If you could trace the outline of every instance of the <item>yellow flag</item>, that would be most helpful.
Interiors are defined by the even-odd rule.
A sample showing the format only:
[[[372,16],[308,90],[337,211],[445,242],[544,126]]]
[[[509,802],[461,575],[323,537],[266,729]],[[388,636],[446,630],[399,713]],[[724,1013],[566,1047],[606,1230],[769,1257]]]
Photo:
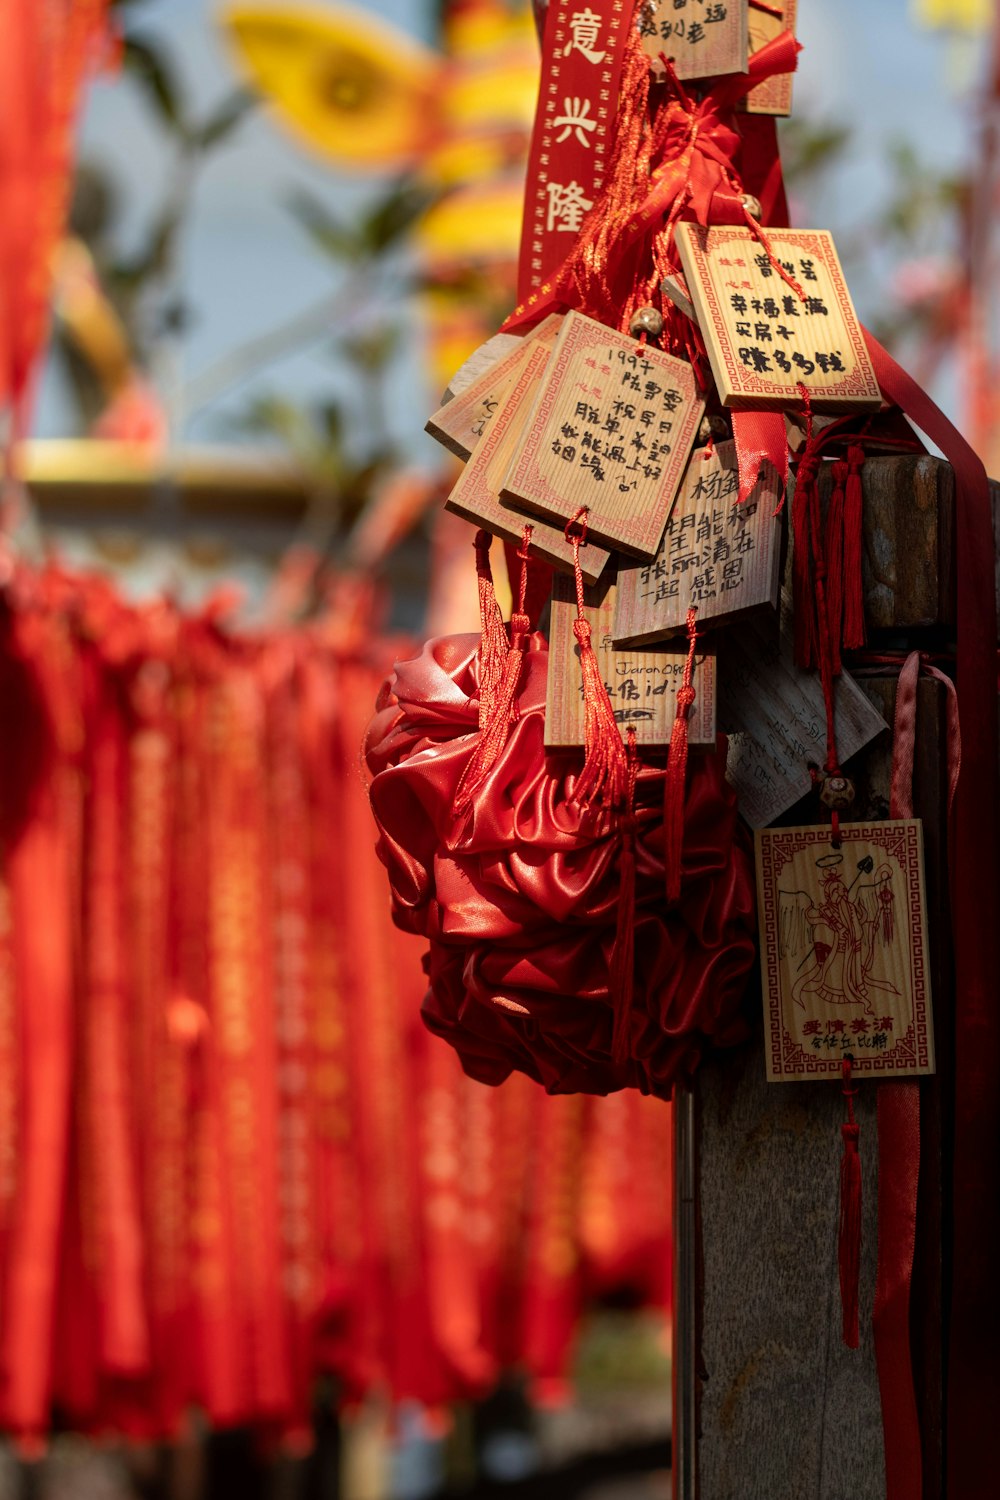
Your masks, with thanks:
[[[996,14],[996,0],[911,0],[914,18],[918,24],[928,29],[944,29],[960,32],[975,33],[988,29]]]

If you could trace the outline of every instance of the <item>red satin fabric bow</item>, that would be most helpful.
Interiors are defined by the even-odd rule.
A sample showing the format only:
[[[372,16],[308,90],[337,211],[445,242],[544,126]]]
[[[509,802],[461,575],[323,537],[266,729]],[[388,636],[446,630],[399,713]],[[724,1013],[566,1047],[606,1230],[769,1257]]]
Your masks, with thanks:
[[[700,225],[746,223],[742,208],[743,186],[734,168],[740,157],[742,139],[735,112],[737,103],[762,81],[795,70],[800,47],[791,32],[784,32],[753,55],[746,75],[731,75],[715,83],[698,102],[680,86],[657,120],[654,156],[662,162],[652,175],[652,189],[626,229],[626,241],[670,217],[679,199],[687,217],[693,217]]]
[[[546,756],[543,739],[547,652],[543,636],[533,635],[524,668],[516,724],[466,820],[454,817],[455,790],[475,743],[477,720],[476,635],[431,640],[416,659],[399,664],[384,690],[366,740],[371,802],[380,831],[379,853],[389,873],[396,922],[430,939],[424,1021],[454,1045],[470,1075],[496,1085],[515,1068],[539,1080],[549,1092],[605,1093],[627,1086],[668,1098],[675,1080],[692,1072],[707,1041],[730,1045],[746,1036],[739,1005],[754,957],[754,898],[750,856],[725,773],[725,749],[691,760],[685,813],[681,899],[668,911],[664,905],[662,770],[642,769],[637,788],[635,959],[637,976],[626,1063],[611,1061],[613,1009],[609,971],[614,943],[619,887],[620,830],[607,815],[584,812],[571,799],[581,757],[570,753]]]

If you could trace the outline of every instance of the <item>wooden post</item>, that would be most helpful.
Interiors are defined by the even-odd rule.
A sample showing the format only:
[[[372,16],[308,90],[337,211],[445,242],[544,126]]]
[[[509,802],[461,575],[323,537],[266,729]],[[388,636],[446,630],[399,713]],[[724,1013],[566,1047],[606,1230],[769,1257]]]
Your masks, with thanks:
[[[678,1472],[675,1495],[688,1500],[883,1500],[884,1474],[881,1417],[870,1325],[877,1246],[877,1151],[876,1084],[863,1084],[857,1101],[864,1185],[861,1348],[851,1352],[840,1343],[837,1255],[838,1182],[843,1101],[836,1083],[767,1085],[760,1036],[743,1050],[713,1057],[698,1074],[692,1112],[694,1139],[686,1142],[695,1177],[696,1243],[679,1252],[699,1268],[695,1291],[697,1338],[690,1341],[688,1367],[678,1342],[678,1420],[687,1408],[696,1431],[693,1481]],[[925,1475],[923,1500],[941,1500],[943,1491],[942,1424],[944,1349],[942,1248],[947,1215],[947,1177],[941,1152],[953,1099],[952,1006],[946,884],[946,767],[943,688],[926,680],[919,687],[914,807],[924,822],[938,1075],[922,1081],[922,1150],[912,1326],[918,1403],[921,1411]],[[931,457],[871,459],[864,470],[864,584],[870,648],[877,650],[946,649],[954,617],[953,477],[949,466]],[[886,733],[848,768],[858,784],[858,817],[887,817],[892,744]],[[891,724],[896,673],[884,668],[861,684]],[[789,824],[817,821],[809,799],[786,815]]]

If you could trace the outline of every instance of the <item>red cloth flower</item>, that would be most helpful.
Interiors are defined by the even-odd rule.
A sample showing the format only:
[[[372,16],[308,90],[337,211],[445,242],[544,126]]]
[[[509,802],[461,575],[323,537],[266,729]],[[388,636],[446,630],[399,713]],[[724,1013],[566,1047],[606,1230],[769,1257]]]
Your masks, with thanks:
[[[640,770],[636,804],[635,996],[630,1019],[628,1061],[616,1066],[610,1057],[614,1005],[609,980],[619,893],[620,819],[581,808],[571,799],[580,753],[545,753],[543,732],[548,647],[537,633],[526,655],[515,721],[506,745],[465,818],[455,817],[455,793],[477,733],[477,635],[430,640],[416,658],[399,664],[382,692],[365,744],[380,857],[388,869],[396,923],[431,942],[425,964],[431,984],[422,1009],[427,1026],[453,1043],[468,1074],[496,1085],[515,1068],[541,1081],[549,1092],[606,1093],[628,1085],[667,1098],[676,1079],[693,1071],[707,1040],[729,1045],[746,1035],[739,1005],[753,957],[754,890],[747,842],[726,777],[724,748],[691,758],[685,808],[682,894],[677,906],[666,908],[663,855],[662,768]]]

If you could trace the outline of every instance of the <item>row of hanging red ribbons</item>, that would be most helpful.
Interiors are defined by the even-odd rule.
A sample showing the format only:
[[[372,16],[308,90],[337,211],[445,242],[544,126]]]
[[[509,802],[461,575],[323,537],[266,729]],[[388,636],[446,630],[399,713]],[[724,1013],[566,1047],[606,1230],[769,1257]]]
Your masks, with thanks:
[[[522,1076],[493,1091],[466,1079],[455,1056],[420,1024],[421,943],[392,926],[358,759],[367,708],[391,659],[390,642],[351,646],[335,620],[254,637],[228,634],[211,608],[187,617],[168,604],[126,605],[109,584],[49,570],[16,572],[0,614],[0,786],[0,1426],[28,1443],[42,1439],[54,1415],[82,1430],[168,1438],[195,1405],[217,1424],[253,1423],[277,1438],[307,1429],[317,1375],[332,1372],[345,1401],[374,1391],[435,1405],[487,1392],[502,1370],[519,1365],[545,1390],[564,1381],[584,1298],[626,1286],[639,1302],[665,1308],[669,1281],[669,1114],[664,1104],[629,1093],[606,1101],[550,1097]]]

